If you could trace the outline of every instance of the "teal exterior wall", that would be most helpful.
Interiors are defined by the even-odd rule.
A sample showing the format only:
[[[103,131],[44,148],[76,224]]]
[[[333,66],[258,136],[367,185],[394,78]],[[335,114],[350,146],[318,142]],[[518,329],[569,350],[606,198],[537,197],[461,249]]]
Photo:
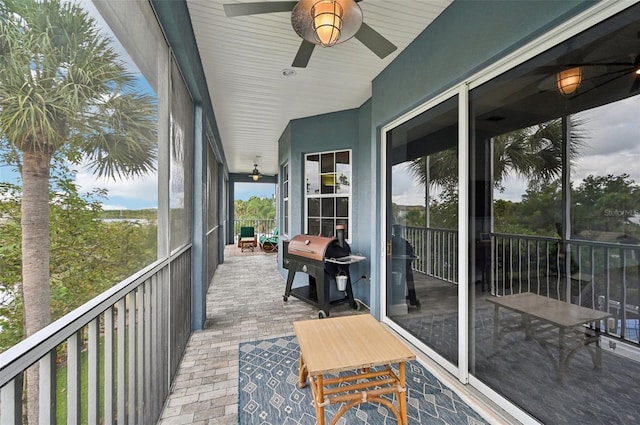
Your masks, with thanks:
[[[454,2],[433,22],[384,70],[372,81],[373,119],[374,125],[383,124],[424,102],[435,95],[451,87],[548,31],[559,24],[596,3],[595,1],[543,0],[511,0],[507,1],[481,0],[468,1],[464,0]]]
[[[353,109],[295,120],[290,124],[291,136],[291,157],[289,174],[290,178],[292,204],[291,223],[292,236],[303,233],[305,228],[304,217],[304,200],[305,192],[304,169],[304,156],[308,153],[347,149],[351,149],[358,141],[358,109]],[[352,167],[356,168],[357,154],[353,151]],[[357,190],[357,182],[353,181],[352,192]]]
[[[289,163],[289,177],[291,208],[290,215],[291,219],[289,237],[304,233],[305,229],[304,216],[304,198],[305,194],[304,169],[304,154],[319,152],[352,149],[352,230],[353,240],[351,246],[352,252],[366,254],[369,250],[371,235],[366,238],[360,236],[370,230],[369,215],[356,215],[356,211],[361,211],[360,205],[369,205],[367,199],[371,197],[371,160],[370,109],[367,103],[359,108],[310,117],[291,121],[279,141],[280,164]],[[367,279],[357,280],[363,275],[370,276],[369,262],[367,261],[350,267],[353,284],[354,296],[368,305],[370,298],[370,289]],[[305,277],[300,272],[296,277],[295,286],[304,282]],[[281,272],[285,278],[288,270],[281,269]],[[284,228],[281,221],[279,228]]]

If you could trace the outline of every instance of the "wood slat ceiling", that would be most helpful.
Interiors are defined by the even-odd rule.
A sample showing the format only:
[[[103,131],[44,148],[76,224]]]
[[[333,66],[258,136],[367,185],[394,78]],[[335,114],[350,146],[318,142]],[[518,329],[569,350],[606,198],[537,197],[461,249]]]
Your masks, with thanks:
[[[359,3],[366,23],[397,46],[397,50],[382,60],[355,38],[330,48],[316,47],[306,68],[292,68],[291,64],[302,41],[291,27],[290,13],[274,13],[230,18],[225,16],[222,5],[237,0],[187,0],[193,27],[217,121],[230,173],[250,173],[256,160],[262,174],[271,175],[278,173],[278,141],[289,120],[358,107],[371,96],[371,81],[419,34],[450,4],[452,0],[364,0]],[[295,76],[287,77],[282,75],[284,69],[295,69]]]

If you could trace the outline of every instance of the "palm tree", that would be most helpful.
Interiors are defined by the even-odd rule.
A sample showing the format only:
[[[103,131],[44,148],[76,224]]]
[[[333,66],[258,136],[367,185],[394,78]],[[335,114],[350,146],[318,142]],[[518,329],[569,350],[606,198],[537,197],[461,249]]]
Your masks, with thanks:
[[[86,161],[97,176],[125,178],[144,174],[155,169],[156,138],[155,134],[156,104],[150,96],[135,94],[134,79],[111,46],[111,40],[100,32],[96,22],[79,5],[57,0],[0,0],[0,146],[4,151],[3,159],[17,166],[22,178],[22,285],[26,336],[30,336],[50,323],[49,248],[49,181],[52,159],[63,158],[77,164]],[[30,370],[27,377],[29,423],[37,423],[37,371]]]
[[[493,180],[496,188],[502,189],[502,183],[512,172],[529,180],[544,181],[559,176],[562,170],[562,158],[564,137],[562,131],[562,119],[556,119],[551,121],[501,135],[493,138]],[[429,167],[428,184],[433,187],[447,187],[457,183],[457,150],[449,149],[429,156]],[[582,122],[573,119],[571,133],[571,143],[569,149],[570,162],[576,159],[586,136],[582,130]],[[420,157],[410,162],[409,169],[414,178],[421,184],[427,184],[426,157]]]

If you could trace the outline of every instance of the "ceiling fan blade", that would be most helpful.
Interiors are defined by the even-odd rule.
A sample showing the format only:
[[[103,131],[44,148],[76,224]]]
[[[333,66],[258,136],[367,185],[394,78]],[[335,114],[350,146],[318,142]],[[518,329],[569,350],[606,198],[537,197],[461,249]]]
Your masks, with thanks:
[[[622,78],[628,75],[628,70],[621,72],[620,71],[616,72],[611,72],[603,75],[606,77],[612,77],[599,82],[588,89],[573,96],[573,98],[577,98],[583,96],[612,82],[620,78]]]
[[[363,22],[360,28],[355,35],[356,40],[357,39],[382,59],[384,58],[397,49],[397,47],[365,23]]]
[[[315,44],[305,40],[303,40],[300,46],[292,64],[293,67],[304,68],[306,67],[309,61],[315,47]]]
[[[227,17],[231,17],[280,12],[289,12],[293,10],[298,1],[275,1],[273,2],[263,2],[241,3],[232,3],[223,5],[225,13]]]
[[[581,67],[584,69],[591,69],[611,67],[621,67],[630,68],[630,63],[617,62],[599,63],[595,62],[593,63],[576,63],[540,66],[534,69],[533,73],[540,74],[554,74],[561,71],[572,68],[577,67]],[[615,72],[620,72],[618,71],[612,71]]]

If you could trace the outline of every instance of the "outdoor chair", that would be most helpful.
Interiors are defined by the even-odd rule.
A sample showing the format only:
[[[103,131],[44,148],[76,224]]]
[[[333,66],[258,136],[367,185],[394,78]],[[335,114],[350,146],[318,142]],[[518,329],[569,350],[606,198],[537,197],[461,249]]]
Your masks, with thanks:
[[[238,247],[240,247],[242,253],[246,249],[251,249],[253,252],[253,248],[257,246],[257,238],[253,227],[244,226],[240,228],[240,233],[238,236]]]
[[[279,233],[278,228],[275,228],[272,234],[265,234],[259,237],[259,242],[260,246],[263,251],[269,252],[273,252],[278,250],[278,237]]]

